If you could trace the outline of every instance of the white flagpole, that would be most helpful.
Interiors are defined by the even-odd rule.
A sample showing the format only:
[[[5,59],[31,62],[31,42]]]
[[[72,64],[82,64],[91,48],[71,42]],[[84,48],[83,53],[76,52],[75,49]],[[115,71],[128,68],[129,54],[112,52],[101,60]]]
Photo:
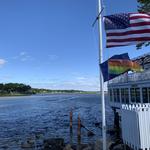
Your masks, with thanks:
[[[100,65],[103,61],[103,47],[102,43],[103,45],[102,41],[103,42],[102,38],[103,40],[102,27],[102,4],[101,0],[98,0],[98,12],[99,14],[98,21],[99,37],[99,63],[100,79],[100,87],[102,107],[102,128],[103,144],[103,150],[106,150],[106,125],[105,110],[105,106],[104,91],[104,81],[100,66]]]

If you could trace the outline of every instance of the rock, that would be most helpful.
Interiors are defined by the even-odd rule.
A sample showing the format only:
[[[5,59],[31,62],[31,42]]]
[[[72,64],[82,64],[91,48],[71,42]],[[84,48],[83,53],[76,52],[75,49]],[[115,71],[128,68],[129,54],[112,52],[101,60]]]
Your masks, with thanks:
[[[91,131],[89,131],[88,134],[88,136],[94,136],[95,134]]]
[[[63,150],[64,146],[64,139],[60,138],[52,138],[44,140],[44,150]]]
[[[73,150],[76,150],[77,149],[77,145],[73,145],[71,146]]]
[[[37,134],[35,135],[36,139],[38,139],[43,138],[43,134]]]
[[[70,144],[66,145],[64,149],[62,150],[73,150]]]
[[[118,150],[123,150],[124,149],[124,147],[123,148],[123,149],[122,148],[122,146],[124,146],[123,142],[122,141],[121,139],[115,139],[115,141],[111,140],[110,142],[109,140],[108,147],[109,145],[109,150]]]
[[[87,146],[87,147],[82,150],[93,150],[95,149],[90,146]]]
[[[103,150],[103,140],[102,139],[98,139],[98,141],[97,139],[94,145],[94,150]],[[106,145],[106,149],[109,150],[113,150],[109,148],[111,147],[110,146],[116,142],[111,141],[113,140],[109,138],[107,138]]]
[[[77,146],[77,150],[94,150],[94,145],[92,144],[82,144]]]
[[[109,150],[112,150],[114,145],[115,145],[115,142],[114,141],[110,141],[108,144],[108,146]]]
[[[24,148],[34,148],[35,147],[35,143],[34,139],[30,138],[28,138],[27,141],[21,143],[21,147]]]
[[[102,150],[102,141],[101,140],[97,140],[95,143],[94,148],[94,150]]]
[[[34,145],[35,143],[35,142],[32,138],[28,138],[27,141],[28,144]]]
[[[38,139],[43,136],[44,136],[44,131],[45,133],[44,129],[39,129],[38,131],[34,132],[35,135],[37,139]]]
[[[32,148],[36,147],[32,144],[26,142],[21,144],[21,148]]]
[[[117,144],[119,145],[115,145],[112,150],[124,150],[124,145],[122,144]]]

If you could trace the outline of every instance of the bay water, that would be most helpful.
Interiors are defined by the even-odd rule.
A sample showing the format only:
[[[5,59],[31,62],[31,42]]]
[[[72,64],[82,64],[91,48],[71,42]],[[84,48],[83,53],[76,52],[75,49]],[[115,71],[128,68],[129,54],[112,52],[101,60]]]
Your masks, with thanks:
[[[64,139],[66,143],[70,143],[70,140],[74,143],[78,142],[77,141],[77,118],[79,114],[81,118],[82,124],[95,133],[95,136],[88,137],[86,129],[82,129],[82,133],[81,142],[84,143],[92,142],[100,138],[101,138],[101,128],[95,126],[95,123],[100,122],[101,124],[101,102],[99,94],[53,94],[49,95],[38,95],[18,97],[1,97],[0,100],[0,149],[11,149],[9,150],[21,149],[21,144],[29,138],[31,139],[37,137],[40,139],[55,138],[59,137]],[[106,101],[106,111],[107,125],[111,126],[113,122],[113,114],[111,109]],[[70,134],[69,125],[69,114],[72,108],[73,112],[73,132],[72,139],[70,139]],[[107,102],[107,95],[106,100]]]

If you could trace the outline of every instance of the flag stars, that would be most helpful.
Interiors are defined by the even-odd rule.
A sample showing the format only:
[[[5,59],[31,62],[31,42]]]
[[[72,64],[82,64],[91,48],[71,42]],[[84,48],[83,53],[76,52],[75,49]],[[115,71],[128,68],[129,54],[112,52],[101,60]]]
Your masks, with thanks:
[[[105,21],[106,30],[117,29],[124,29],[128,27],[129,27],[129,15],[127,14],[115,14],[117,15],[112,15],[105,17],[108,19],[104,19],[108,21]]]

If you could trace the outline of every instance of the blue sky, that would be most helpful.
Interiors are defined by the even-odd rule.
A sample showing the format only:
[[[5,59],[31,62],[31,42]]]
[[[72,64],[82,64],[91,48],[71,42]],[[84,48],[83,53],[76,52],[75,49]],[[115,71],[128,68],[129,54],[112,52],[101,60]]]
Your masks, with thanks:
[[[0,79],[2,83],[15,82],[19,82],[29,84],[33,87],[55,89],[69,89],[92,90],[99,90],[99,79],[98,56],[98,37],[97,24],[93,29],[91,26],[97,14],[97,0],[1,0],[0,3],[0,73]],[[119,12],[137,12],[137,4],[136,0],[128,0],[124,1],[114,0],[105,0],[105,9],[104,14],[106,15]],[[119,53],[128,52],[131,58],[138,56],[149,51],[147,47],[140,50],[136,50],[135,46],[131,46],[129,47],[104,49],[104,60],[111,56]],[[105,39],[104,41],[104,48],[105,46]]]

